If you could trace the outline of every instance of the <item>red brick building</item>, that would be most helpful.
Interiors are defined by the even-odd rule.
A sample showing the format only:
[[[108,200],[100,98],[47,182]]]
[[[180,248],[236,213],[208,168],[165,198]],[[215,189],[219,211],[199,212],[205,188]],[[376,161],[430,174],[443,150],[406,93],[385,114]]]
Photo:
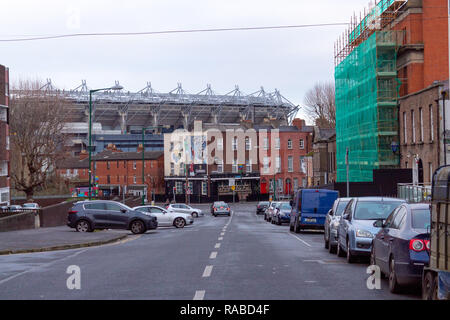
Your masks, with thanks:
[[[98,177],[99,193],[100,196],[106,196],[121,195],[125,187],[127,194],[140,195],[146,192],[148,201],[151,201],[153,195],[161,195],[165,193],[164,180],[164,159],[162,151],[144,151],[144,182],[142,178],[142,146],[138,147],[138,152],[123,152],[115,148],[115,146],[109,146],[106,150],[92,157],[92,170],[94,177]]]
[[[9,111],[8,107],[9,103],[9,69],[1,65],[0,66],[0,205],[10,205],[10,192],[9,161],[10,157],[9,150],[10,147],[9,142]]]
[[[312,149],[312,141],[313,133],[310,127],[306,126],[305,121],[301,119],[294,119],[292,126],[280,126],[278,133],[278,137],[274,130],[270,131],[266,134],[259,132],[259,156],[261,183],[261,194],[273,194],[275,185],[277,196],[284,195],[291,195],[300,187],[307,187],[308,183],[307,174],[307,155]]]
[[[448,39],[448,0],[431,0],[413,1],[409,0],[406,5],[404,11],[392,24],[393,29],[405,31],[403,43],[398,53],[397,64],[398,76],[401,82],[399,105],[399,116],[400,132],[399,139],[401,168],[409,168],[413,170],[416,182],[427,184],[431,182],[432,174],[439,166],[444,164],[448,153],[444,140],[444,131],[448,131],[449,123],[444,120],[444,105],[448,105],[449,101],[445,93],[448,89],[449,70]]]

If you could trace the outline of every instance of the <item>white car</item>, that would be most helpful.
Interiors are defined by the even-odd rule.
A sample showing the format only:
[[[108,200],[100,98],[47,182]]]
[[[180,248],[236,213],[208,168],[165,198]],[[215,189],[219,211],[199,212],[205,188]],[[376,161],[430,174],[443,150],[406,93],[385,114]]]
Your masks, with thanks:
[[[25,203],[21,206],[25,209],[36,209],[36,210],[40,209],[40,208],[39,204],[35,203]]]
[[[157,206],[153,206],[147,205],[149,206],[137,206],[132,209],[150,215],[157,217],[158,227],[163,226],[174,226],[177,228],[182,228],[186,225],[189,225],[193,223],[193,217],[189,214],[179,212],[169,211]]]
[[[205,216],[201,209],[194,208],[188,205],[184,204],[171,204],[166,207],[166,210],[175,212],[179,212],[191,215],[193,217]]]

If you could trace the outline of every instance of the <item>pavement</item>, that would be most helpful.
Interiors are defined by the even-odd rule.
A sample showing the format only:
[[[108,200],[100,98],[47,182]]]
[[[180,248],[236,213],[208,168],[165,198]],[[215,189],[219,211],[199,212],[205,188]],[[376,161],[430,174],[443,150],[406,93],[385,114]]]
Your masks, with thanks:
[[[277,226],[264,221],[262,215],[255,215],[255,204],[235,204],[232,217],[212,217],[207,210],[205,217],[196,218],[193,225],[180,229],[168,227],[149,231],[144,234],[108,245],[59,251],[9,255],[0,256],[0,299],[73,300],[95,299],[106,300],[118,299],[171,300],[306,300],[314,299],[349,300],[357,299],[376,300],[420,299],[420,292],[406,292],[402,294],[390,294],[387,279],[381,279],[381,289],[368,290],[367,261],[351,264],[324,249],[322,232],[315,232],[296,234],[289,232],[288,225]],[[79,269],[79,288],[68,286],[73,268]],[[96,233],[83,236],[97,236]]]
[[[69,249],[106,244],[116,241],[123,240],[131,232],[124,230],[110,230],[98,231],[90,233],[80,233],[66,226],[60,227],[44,228],[6,232],[0,232],[0,255],[36,252],[59,250]]]

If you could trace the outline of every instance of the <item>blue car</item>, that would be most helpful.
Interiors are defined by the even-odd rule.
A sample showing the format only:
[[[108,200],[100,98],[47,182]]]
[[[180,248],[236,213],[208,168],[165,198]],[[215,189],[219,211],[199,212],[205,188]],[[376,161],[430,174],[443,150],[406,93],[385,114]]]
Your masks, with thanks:
[[[338,191],[322,189],[301,189],[296,194],[292,204],[292,209],[290,219],[290,231],[294,231],[298,234],[301,230],[310,229],[324,229],[325,219],[328,212],[332,207],[339,195]]]
[[[397,293],[404,286],[412,285],[417,286],[421,285],[423,267],[429,264],[429,245],[430,236],[429,232],[431,215],[430,210],[430,205],[426,204],[403,204],[393,211],[385,221],[378,221],[374,224],[382,228],[376,235],[373,241],[371,256],[371,264],[379,266],[382,273],[389,276],[389,288],[392,293]]]
[[[374,222],[378,220],[385,220],[397,207],[406,202],[405,200],[394,198],[372,197],[363,197],[361,198],[353,198],[346,207],[343,214],[340,219],[338,231],[338,238],[337,253],[339,257],[347,256],[347,262],[352,263],[359,257],[369,257],[371,252],[373,238],[381,228],[374,226]]]

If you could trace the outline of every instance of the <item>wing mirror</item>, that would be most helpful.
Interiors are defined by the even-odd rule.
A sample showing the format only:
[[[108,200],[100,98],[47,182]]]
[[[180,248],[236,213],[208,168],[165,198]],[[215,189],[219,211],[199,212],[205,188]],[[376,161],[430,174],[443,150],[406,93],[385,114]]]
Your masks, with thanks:
[[[332,210],[330,209],[328,212],[329,215],[332,216],[334,215]]]
[[[344,214],[343,217],[344,220],[351,220],[350,215],[351,214]]]
[[[385,220],[376,220],[373,224],[374,227],[379,228],[383,228],[385,226],[384,221]]]
[[[122,213],[126,213],[128,211],[126,209],[122,209],[120,210]]]

